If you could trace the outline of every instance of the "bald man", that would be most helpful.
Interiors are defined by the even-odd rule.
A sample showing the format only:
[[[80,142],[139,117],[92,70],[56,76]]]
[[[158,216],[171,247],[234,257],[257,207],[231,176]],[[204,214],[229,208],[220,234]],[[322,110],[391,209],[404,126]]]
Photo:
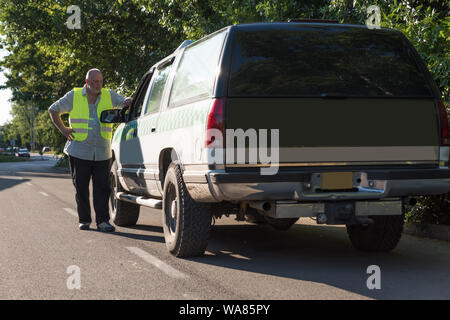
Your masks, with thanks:
[[[51,105],[48,110],[55,127],[68,139],[64,148],[64,153],[68,155],[70,162],[70,167],[72,178],[76,191],[76,199],[80,230],[86,230],[90,228],[91,221],[91,211],[89,199],[89,184],[92,176],[93,188],[93,201],[96,218],[97,229],[106,232],[112,232],[116,230],[109,222],[110,218],[108,203],[111,191],[109,178],[111,157],[111,143],[112,129],[111,125],[100,123],[99,118],[101,111],[118,107],[129,107],[133,98],[125,98],[111,90],[103,89],[103,77],[101,71],[95,68],[88,71],[86,75],[86,82],[83,88],[75,88]],[[62,113],[69,113],[69,127],[66,127],[61,119]]]

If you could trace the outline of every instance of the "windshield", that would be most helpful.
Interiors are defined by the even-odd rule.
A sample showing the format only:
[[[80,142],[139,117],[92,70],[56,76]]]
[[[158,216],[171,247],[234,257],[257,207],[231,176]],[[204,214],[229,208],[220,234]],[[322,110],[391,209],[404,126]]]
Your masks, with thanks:
[[[384,30],[370,30],[363,28],[340,26],[326,26],[320,25],[310,26],[294,25],[237,29],[233,42],[232,64],[229,88],[229,96],[241,97],[250,96],[265,96],[350,97],[431,97],[432,93],[423,74],[417,66],[407,42],[400,33]]]

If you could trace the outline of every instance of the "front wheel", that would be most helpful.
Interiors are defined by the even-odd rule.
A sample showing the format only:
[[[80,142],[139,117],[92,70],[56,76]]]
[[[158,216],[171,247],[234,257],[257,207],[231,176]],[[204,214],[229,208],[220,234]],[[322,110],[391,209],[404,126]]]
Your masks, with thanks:
[[[170,252],[177,257],[186,257],[199,256],[203,255],[207,246],[211,225],[211,214],[210,205],[195,202],[190,196],[184,183],[179,165],[172,162],[169,167],[165,177],[163,193],[163,226],[166,245]]]
[[[347,232],[351,242],[356,249],[364,251],[381,252],[387,252],[393,250],[399,242],[403,231],[404,219],[404,215],[397,215],[393,216],[373,216],[369,217],[375,222],[373,224],[363,225],[347,225]]]

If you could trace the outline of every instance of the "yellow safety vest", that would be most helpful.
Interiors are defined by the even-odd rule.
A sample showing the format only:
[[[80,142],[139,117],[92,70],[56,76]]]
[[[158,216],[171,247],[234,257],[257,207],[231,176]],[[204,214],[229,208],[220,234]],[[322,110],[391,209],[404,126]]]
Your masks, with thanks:
[[[70,127],[75,131],[73,134],[75,141],[82,141],[86,139],[88,135],[88,130],[93,130],[89,126],[89,120],[94,120],[89,118],[89,107],[87,95],[82,95],[82,88],[74,88],[73,107],[72,111],[69,114],[69,119]],[[99,120],[100,118],[101,112],[113,108],[112,104],[110,91],[107,89],[102,89],[100,100],[97,106],[97,114]],[[109,124],[100,122],[101,136],[107,140],[112,140],[112,124]]]

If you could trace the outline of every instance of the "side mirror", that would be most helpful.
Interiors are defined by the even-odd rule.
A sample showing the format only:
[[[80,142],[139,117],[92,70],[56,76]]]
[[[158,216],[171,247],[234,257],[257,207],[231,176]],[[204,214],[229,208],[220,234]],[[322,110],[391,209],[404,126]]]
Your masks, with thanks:
[[[110,110],[106,110],[102,111],[100,118],[100,122],[105,123],[118,123],[125,122],[125,120],[121,111],[121,109],[108,109]]]

